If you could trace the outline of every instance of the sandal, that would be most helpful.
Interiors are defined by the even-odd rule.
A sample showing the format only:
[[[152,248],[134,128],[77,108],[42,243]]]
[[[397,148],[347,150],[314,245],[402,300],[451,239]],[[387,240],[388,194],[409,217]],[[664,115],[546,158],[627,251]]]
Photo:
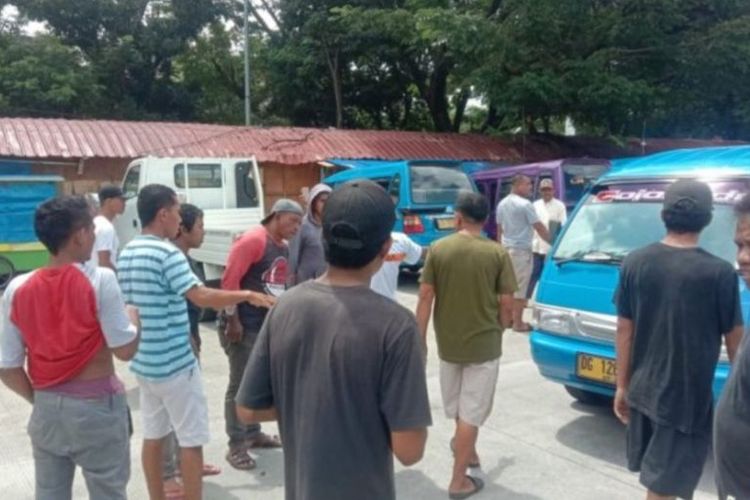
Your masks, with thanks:
[[[472,462],[468,464],[469,469],[470,468],[481,468],[481,465],[479,461],[475,461],[477,462]],[[450,443],[450,448],[451,452],[455,455],[455,453],[454,438],[451,438]]]
[[[452,500],[460,500],[465,499],[481,491],[484,487],[484,482],[480,478],[469,476],[467,474],[466,478],[470,480],[474,487],[473,489],[468,491],[462,492],[449,492],[449,498]]]
[[[227,462],[234,468],[238,470],[248,471],[256,468],[257,465],[255,460],[244,448],[238,447],[229,450],[226,455]]]
[[[513,331],[515,332],[522,333],[528,333],[532,331],[531,325],[525,324],[520,327],[522,328],[517,328],[513,327]]]
[[[209,464],[204,464],[203,467],[202,472],[202,476],[207,477],[205,476],[210,476],[219,475],[221,472],[221,468],[215,465]]]
[[[251,449],[256,448],[281,448],[282,444],[280,438],[277,436],[270,436],[262,432],[250,438],[246,439],[245,443],[246,447]]]

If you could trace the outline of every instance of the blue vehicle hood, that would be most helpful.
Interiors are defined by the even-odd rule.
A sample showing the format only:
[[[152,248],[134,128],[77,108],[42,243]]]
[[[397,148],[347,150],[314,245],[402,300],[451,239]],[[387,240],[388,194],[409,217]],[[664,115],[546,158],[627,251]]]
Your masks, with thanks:
[[[616,309],[613,300],[619,277],[619,266],[612,264],[601,264],[581,262],[570,262],[559,266],[553,261],[548,261],[545,265],[536,296],[536,303],[557,307],[568,308],[595,313],[616,315]],[[750,312],[750,294],[743,280],[738,277],[738,283],[740,290],[740,300],[746,324],[750,323],[747,319]]]
[[[604,264],[580,262],[569,262],[559,266],[553,261],[548,261],[545,265],[538,289],[536,299],[538,303],[552,306],[576,309],[596,313],[616,315],[616,310],[613,301],[613,295],[619,279],[619,266],[614,264]]]

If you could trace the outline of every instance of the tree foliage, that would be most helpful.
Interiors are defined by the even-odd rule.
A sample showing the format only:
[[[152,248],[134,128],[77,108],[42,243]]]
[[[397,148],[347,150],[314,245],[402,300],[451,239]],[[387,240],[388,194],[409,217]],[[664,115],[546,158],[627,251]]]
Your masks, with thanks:
[[[598,134],[750,138],[750,1],[732,0],[252,0],[250,54],[253,123],[450,131],[551,131],[570,117],[579,129]],[[5,29],[0,36],[0,108],[7,114],[89,116],[243,123],[243,85],[242,0],[16,0],[22,19],[43,21],[50,33],[30,37],[18,29]]]

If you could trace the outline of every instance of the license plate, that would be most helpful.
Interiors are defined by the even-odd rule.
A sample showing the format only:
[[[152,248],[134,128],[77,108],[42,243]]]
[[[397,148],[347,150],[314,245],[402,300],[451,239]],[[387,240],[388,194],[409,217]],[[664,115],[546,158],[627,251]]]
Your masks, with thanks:
[[[612,359],[578,353],[577,357],[576,376],[608,384],[616,384],[616,362]]]
[[[455,218],[442,218],[440,219],[436,219],[436,227],[440,230],[444,230],[455,229]]]

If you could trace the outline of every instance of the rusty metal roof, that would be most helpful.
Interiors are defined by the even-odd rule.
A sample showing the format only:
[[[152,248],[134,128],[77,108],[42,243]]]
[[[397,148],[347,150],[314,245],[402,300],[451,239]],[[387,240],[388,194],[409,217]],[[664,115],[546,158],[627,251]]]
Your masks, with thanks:
[[[333,157],[357,159],[445,159],[468,160],[506,160],[519,158],[516,149],[500,140],[481,135],[410,132],[325,129],[282,127],[263,128],[185,123],[15,118],[0,118],[0,157],[33,158],[131,158],[148,155],[161,156],[225,156],[234,157],[255,155],[259,161],[283,164],[301,164],[317,162]]]

